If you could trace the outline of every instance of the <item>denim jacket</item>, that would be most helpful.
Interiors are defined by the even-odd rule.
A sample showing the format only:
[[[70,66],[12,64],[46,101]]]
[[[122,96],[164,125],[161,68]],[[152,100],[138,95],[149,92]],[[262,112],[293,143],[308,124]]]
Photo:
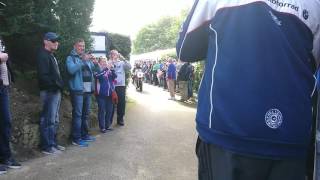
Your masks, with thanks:
[[[70,54],[67,58],[66,63],[66,68],[68,75],[69,73],[68,84],[69,90],[75,92],[82,93],[84,89],[83,82],[82,70],[84,66],[88,66],[92,75],[92,92],[94,92],[94,81],[93,72],[94,72],[96,68],[94,64],[90,61],[88,61],[84,62],[81,58],[76,52],[75,50],[72,50]]]

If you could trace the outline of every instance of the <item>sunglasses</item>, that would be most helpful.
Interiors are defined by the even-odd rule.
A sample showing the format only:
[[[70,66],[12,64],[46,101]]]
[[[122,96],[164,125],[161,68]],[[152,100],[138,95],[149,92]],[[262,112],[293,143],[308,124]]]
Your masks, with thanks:
[[[54,43],[58,42],[58,40],[50,40],[50,42]]]

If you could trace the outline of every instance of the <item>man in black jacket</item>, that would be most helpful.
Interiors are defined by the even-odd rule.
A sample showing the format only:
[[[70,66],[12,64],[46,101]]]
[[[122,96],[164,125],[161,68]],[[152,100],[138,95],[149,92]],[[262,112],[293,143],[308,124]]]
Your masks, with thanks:
[[[188,100],[189,99],[188,92],[188,82],[190,79],[191,71],[191,67],[189,62],[185,62],[181,67],[178,73],[178,75],[177,79],[179,82],[179,89],[181,94],[181,98],[180,101],[184,102]]]
[[[58,48],[58,38],[57,34],[52,32],[47,32],[44,36],[43,40],[44,46],[39,52],[37,57],[38,79],[40,91],[40,96],[42,104],[42,110],[40,116],[40,129],[41,149],[44,154],[57,154],[66,149],[62,146],[58,145],[56,140],[58,124],[59,124],[59,111],[61,99],[61,91],[63,87],[63,82],[60,73],[58,63],[56,59],[53,54]]]

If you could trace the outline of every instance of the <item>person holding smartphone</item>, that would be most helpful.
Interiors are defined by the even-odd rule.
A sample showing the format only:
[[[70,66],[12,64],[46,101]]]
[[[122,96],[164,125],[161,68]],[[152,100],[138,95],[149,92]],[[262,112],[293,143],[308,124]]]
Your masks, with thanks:
[[[66,70],[68,74],[68,85],[71,98],[72,108],[72,127],[71,136],[73,145],[81,147],[86,147],[90,144],[87,143],[95,141],[95,137],[91,136],[89,133],[89,128],[88,124],[89,118],[91,101],[91,97],[94,91],[94,71],[96,71],[97,62],[90,60],[90,55],[85,53],[85,41],[82,39],[77,39],[74,44],[74,48],[71,52],[66,61]]]

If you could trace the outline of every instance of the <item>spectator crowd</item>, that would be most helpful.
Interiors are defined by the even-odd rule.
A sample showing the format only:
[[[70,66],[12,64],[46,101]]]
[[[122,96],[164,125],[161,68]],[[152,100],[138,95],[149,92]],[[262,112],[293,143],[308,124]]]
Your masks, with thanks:
[[[89,52],[85,52],[85,41],[80,38],[74,41],[73,48],[67,57],[64,65],[59,64],[54,54],[58,50],[59,44],[59,36],[53,32],[47,32],[43,37],[43,45],[37,53],[37,74],[41,106],[39,126],[40,132],[40,150],[43,154],[50,155],[61,154],[66,148],[57,142],[57,134],[59,126],[59,113],[63,90],[67,89],[70,99],[72,107],[72,117],[70,139],[72,145],[80,147],[88,147],[90,143],[95,141],[95,137],[90,134],[89,125],[89,118],[93,96],[95,97],[98,107],[98,121],[100,133],[106,133],[113,130],[112,126],[114,114],[116,114],[116,124],[119,126],[124,126],[126,89],[126,74],[131,68],[130,63],[122,59],[120,53],[116,50],[109,51],[109,59],[106,57],[96,57]],[[168,90],[170,94],[169,100],[176,100],[175,94],[180,92],[181,96],[180,101],[187,102],[193,95],[192,85],[194,78],[194,67],[189,63],[183,63],[172,58],[168,58],[162,61],[142,60],[136,62],[133,71],[137,69],[141,69],[144,75],[143,81],[150,84],[161,87],[165,90]],[[17,169],[22,165],[14,159],[10,145],[11,129],[11,115],[9,103],[9,88],[13,78],[11,71],[8,54],[1,52],[0,55],[0,121],[0,174],[6,173],[8,168]],[[64,72],[59,71],[64,68]]]
[[[62,95],[62,91],[67,87],[72,105],[72,118],[70,138],[72,145],[80,147],[88,147],[90,142],[95,141],[95,137],[90,135],[89,126],[89,118],[93,96],[95,96],[98,106],[98,119],[100,131],[103,134],[112,131],[112,122],[114,114],[117,115],[117,126],[124,126],[126,88],[125,84],[126,74],[131,68],[130,63],[120,59],[120,53],[116,50],[111,50],[109,54],[109,59],[106,57],[95,57],[89,52],[85,52],[85,41],[80,38],[74,41],[73,49],[67,57],[64,66],[59,65],[54,53],[59,48],[59,36],[53,32],[47,32],[43,37],[43,47],[38,51],[37,60],[38,83],[40,92],[41,111],[40,114],[40,150],[43,154],[50,155],[60,154],[67,149],[57,142],[57,133],[59,126],[59,113]],[[0,51],[0,154],[0,174],[6,173],[8,169],[18,169],[22,165],[14,159],[10,145],[11,129],[11,114],[9,104],[9,88],[13,78],[11,71],[8,54]],[[64,74],[59,71],[64,68]]]
[[[175,96],[176,93],[179,93],[182,97],[178,100],[182,102],[190,102],[193,96],[194,73],[194,67],[191,63],[187,62],[183,62],[170,57],[162,60],[156,61],[147,59],[145,60],[139,60],[135,61],[135,63],[133,71],[138,68],[141,69],[144,74],[144,82],[152,85],[157,86],[169,91],[169,96],[170,94],[169,100],[177,100]]]

